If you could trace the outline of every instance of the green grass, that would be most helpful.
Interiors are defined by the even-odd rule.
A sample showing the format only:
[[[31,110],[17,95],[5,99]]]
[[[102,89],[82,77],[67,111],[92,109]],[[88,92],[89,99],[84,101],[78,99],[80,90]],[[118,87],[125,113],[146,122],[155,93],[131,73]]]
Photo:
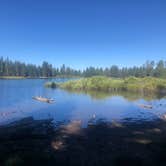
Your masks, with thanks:
[[[81,91],[86,91],[90,90],[95,91],[99,91],[112,92],[121,91],[140,92],[148,93],[152,92],[159,93],[166,93],[166,80],[157,78],[149,77],[142,78],[130,77],[123,79],[117,79],[101,76],[94,76],[96,77],[85,78],[77,80],[74,80],[59,84],[53,83],[47,83],[46,86],[49,87],[54,88],[58,86],[59,87],[63,89]]]
[[[19,76],[0,76],[0,79],[25,79],[27,77]]]

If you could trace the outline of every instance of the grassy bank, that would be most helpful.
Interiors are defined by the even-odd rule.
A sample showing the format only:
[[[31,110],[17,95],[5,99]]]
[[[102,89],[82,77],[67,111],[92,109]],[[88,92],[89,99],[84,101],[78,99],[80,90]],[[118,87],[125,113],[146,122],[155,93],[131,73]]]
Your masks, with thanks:
[[[60,78],[81,78],[77,76],[63,76],[49,77],[30,77],[16,76],[0,76],[0,79],[47,79]]]
[[[17,76],[0,76],[0,79],[25,79],[27,77]]]
[[[150,93],[148,92],[162,93],[166,93],[166,81],[165,79],[161,79],[150,77],[141,78],[131,77],[123,79],[115,79],[107,77],[97,76],[95,77],[85,78],[77,80],[74,80],[59,84],[57,84],[53,82],[47,83],[46,86],[49,87],[54,88],[58,86],[59,87],[63,89],[80,91],[84,91],[93,90],[109,92],[117,91],[121,91],[140,92],[145,92]]]

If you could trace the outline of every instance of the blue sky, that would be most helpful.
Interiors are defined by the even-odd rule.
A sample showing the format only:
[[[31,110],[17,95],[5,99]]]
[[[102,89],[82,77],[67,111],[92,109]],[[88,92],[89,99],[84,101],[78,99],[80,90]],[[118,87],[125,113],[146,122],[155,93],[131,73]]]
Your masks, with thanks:
[[[51,63],[55,66],[59,66],[63,63],[72,67],[82,69],[88,66],[104,67],[114,64],[121,66],[126,66],[141,65],[147,60],[157,60],[161,59],[166,60],[166,0],[0,0],[0,56],[8,57],[13,60],[18,60],[30,63],[41,64],[42,61],[45,60]]]

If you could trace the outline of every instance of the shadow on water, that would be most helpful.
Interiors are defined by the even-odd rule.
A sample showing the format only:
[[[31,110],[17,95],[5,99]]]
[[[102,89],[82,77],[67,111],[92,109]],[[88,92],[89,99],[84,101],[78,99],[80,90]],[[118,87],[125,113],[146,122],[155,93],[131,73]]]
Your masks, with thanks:
[[[100,120],[94,123],[92,118],[89,120],[89,124],[87,128],[81,128],[81,121],[72,121],[67,124],[53,124],[52,119],[46,120],[35,120],[30,117],[10,124],[5,126],[0,126],[0,161],[1,165],[14,166],[45,165],[58,165],[69,165],[74,166],[78,165],[83,166],[105,166],[110,165],[121,166],[128,165],[126,166],[162,165],[166,165],[166,160],[165,156],[166,150],[166,121],[159,119],[155,121],[135,123],[123,122],[121,123],[114,121],[107,123]]]
[[[165,94],[157,93],[138,93],[134,92],[134,93],[126,91],[109,92],[99,91],[81,91],[67,90],[67,92],[72,93],[80,94],[84,94],[89,95],[92,99],[96,99],[100,100],[101,99],[105,99],[115,96],[121,96],[129,100],[130,101],[134,101],[140,99],[144,99],[148,101],[152,100],[157,99],[165,98],[166,97]]]

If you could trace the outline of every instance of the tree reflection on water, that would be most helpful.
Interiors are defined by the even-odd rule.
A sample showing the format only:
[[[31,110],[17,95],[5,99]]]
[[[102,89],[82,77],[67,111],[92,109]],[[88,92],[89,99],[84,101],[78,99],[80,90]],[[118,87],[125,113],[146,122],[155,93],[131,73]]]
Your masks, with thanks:
[[[165,94],[153,93],[139,93],[133,92],[133,93],[126,91],[109,92],[99,91],[81,91],[67,90],[69,93],[84,94],[88,95],[94,99],[105,99],[116,96],[121,96],[130,101],[134,101],[140,99],[144,99],[148,101],[152,100],[157,99],[165,98]]]

